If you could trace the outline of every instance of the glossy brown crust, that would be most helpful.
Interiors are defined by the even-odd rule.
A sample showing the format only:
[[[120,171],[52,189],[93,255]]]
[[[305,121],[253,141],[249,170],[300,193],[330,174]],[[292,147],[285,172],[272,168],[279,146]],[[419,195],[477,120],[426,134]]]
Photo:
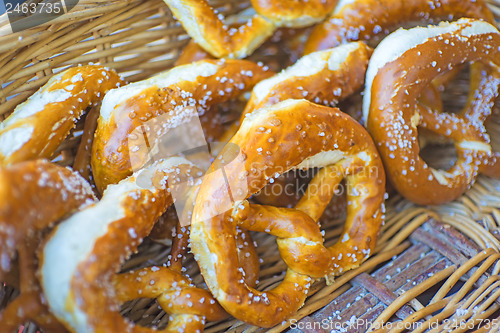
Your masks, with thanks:
[[[212,56],[202,48],[196,44],[195,40],[190,40],[187,45],[186,45],[177,59],[174,66],[178,66],[192,63],[193,62],[208,59],[214,59],[214,57]]]
[[[206,77],[200,76],[194,81],[184,80],[162,89],[153,84],[141,92],[116,106],[109,120],[105,120],[100,116],[93,146],[91,163],[95,181],[98,189],[103,192],[107,185],[116,183],[132,174],[132,169],[128,144],[131,133],[149,121],[163,115],[172,114],[172,120],[185,111],[182,106],[190,103],[191,108],[203,112],[209,107],[237,97],[242,93],[251,89],[258,82],[271,74],[256,64],[245,60],[203,60],[202,62],[209,63],[218,66],[217,72],[213,75]],[[135,156],[142,156],[147,161],[149,152],[148,147],[140,147]],[[155,131],[151,129],[149,137],[158,138]],[[191,65],[185,65],[184,70],[189,71]],[[139,169],[142,165],[136,165],[135,170]]]
[[[329,69],[328,60],[341,52],[337,49],[326,50],[303,57],[302,62],[307,57],[311,58],[317,55],[326,62],[324,68],[316,73],[310,74],[312,62],[317,62],[317,59],[309,62],[298,63],[286,69],[277,75],[261,82],[255,87],[242,115],[240,122],[244,120],[246,114],[263,107],[278,103],[287,99],[303,99],[319,104],[334,106],[340,101],[360,90],[364,85],[366,70],[368,66],[368,62],[373,50],[362,42],[351,43],[353,48],[343,62],[336,69]],[[267,186],[267,190],[258,193],[256,198],[260,203],[282,206],[287,206],[296,200],[295,195],[285,195],[279,188],[290,188],[296,180],[291,178],[287,183],[281,178],[277,178],[274,183]],[[259,96],[255,91],[268,80],[274,80],[278,77],[288,72],[292,73],[298,69],[303,75],[287,76],[267,88],[265,96]],[[273,195],[273,188],[277,188],[281,195]]]
[[[230,57],[239,58],[243,58],[250,54],[268,38],[271,36],[275,29],[274,24],[270,21],[260,15],[256,15],[246,24],[239,29],[231,29],[224,25],[224,24],[206,0],[164,0],[175,16],[181,23],[190,36],[195,40],[198,45],[202,47],[212,55],[217,58]]]
[[[261,45],[280,27],[303,28],[319,22],[332,12],[338,0],[280,0],[276,1],[264,0],[253,0],[252,4],[257,12],[249,21],[236,28],[226,26],[206,0],[164,0],[171,10],[181,23],[190,36],[202,48],[216,58],[245,58]]]
[[[259,98],[254,89],[241,118],[242,122],[246,114],[263,107],[278,103],[287,99],[305,99],[314,103],[332,106],[336,105],[339,101],[349,96],[363,87],[368,62],[373,50],[362,42],[352,44],[355,49],[351,51],[343,63],[333,70],[329,66],[326,62],[323,69],[313,74],[307,74],[311,63],[297,64],[284,70],[282,73],[287,73],[293,68],[300,66],[302,70],[303,75],[296,75],[280,80],[270,87],[265,96]],[[321,58],[327,60],[338,51],[335,49],[321,51]],[[267,80],[273,80],[273,77]]]
[[[87,107],[101,100],[107,91],[117,87],[124,83],[116,72],[105,67],[91,65],[71,68],[51,80],[32,96],[33,102],[28,101],[19,105],[14,111],[2,124],[0,128],[0,141],[19,128],[32,127],[33,131],[26,143],[17,150],[7,155],[0,154],[0,165],[8,165],[23,161],[41,158],[50,158],[56,149],[74,127],[76,122]],[[72,95],[60,102],[56,101],[60,91],[68,92]],[[25,117],[17,114],[31,114]],[[41,95],[46,97],[37,100]],[[40,109],[42,103],[47,103]]]
[[[482,117],[491,113],[492,100],[498,90],[498,82],[489,85],[492,94],[480,94],[469,108],[464,111],[465,115],[442,114],[436,113],[418,105],[416,101],[422,90],[441,72],[467,62],[480,62],[484,64],[500,64],[500,54],[495,51],[500,45],[500,37],[499,33],[474,34],[470,37],[460,36],[461,30],[471,26],[476,21],[470,20],[461,20],[460,27],[456,33],[448,33],[440,35],[404,52],[400,57],[379,69],[373,81],[372,90],[367,126],[378,148],[386,168],[387,175],[398,191],[409,200],[421,204],[438,204],[450,201],[458,197],[473,183],[481,164],[489,159],[489,141],[482,122],[472,121],[469,116],[480,113]],[[417,127],[418,123],[439,134],[454,139],[457,152],[457,162],[448,172],[447,176],[441,172],[437,174],[420,158]],[[445,178],[445,183],[437,178],[439,174]],[[445,126],[451,123],[455,126]]]
[[[4,281],[4,277],[11,269],[11,259],[16,252],[18,256],[19,283],[20,295],[0,313],[0,326],[4,332],[18,331],[20,326],[31,320],[44,329],[51,332],[64,332],[62,325],[48,311],[36,274],[38,264],[36,252],[41,240],[41,231],[55,223],[72,212],[92,202],[95,198],[89,184],[82,177],[66,168],[61,167],[43,160],[20,162],[13,166],[0,168],[0,242],[0,281]]]
[[[349,4],[321,24],[314,28],[305,47],[306,54],[316,51],[331,48],[347,42],[362,40],[370,40],[376,36],[385,35],[407,22],[420,21],[435,23],[445,20],[451,21],[463,17],[483,19],[489,22],[494,22],[494,17],[483,0],[472,1],[468,0],[414,0],[410,1],[392,0],[357,0]]]
[[[333,11],[338,1],[339,0],[252,0],[251,2],[254,9],[261,15],[273,21],[278,26],[287,26],[300,27],[309,25],[313,22],[319,22],[323,20],[325,16]]]
[[[367,257],[374,246],[383,217],[385,175],[374,145],[364,128],[348,116],[336,109],[316,105],[304,100],[296,101],[291,100],[260,110],[255,118],[247,118],[230,142],[240,147],[240,152],[234,161],[224,166],[225,177],[216,171],[206,175],[197,198],[191,228],[191,245],[209,289],[223,307],[236,318],[261,327],[269,327],[277,324],[297,311],[303,305],[311,280],[311,276],[319,277],[335,275],[357,266]],[[326,157],[318,166],[327,165],[313,181],[319,184],[334,184],[343,178],[352,185],[358,187],[349,192],[350,203],[345,227],[339,243],[327,249],[322,246],[322,238],[317,221],[334,194],[334,187],[326,186],[329,190],[318,193],[311,192],[304,196],[295,209],[280,209],[273,207],[247,205],[245,199],[257,192],[269,183],[269,179],[298,166],[306,159],[320,153],[335,150],[345,153],[345,157],[339,161]],[[243,282],[237,263],[236,247],[234,239],[236,225],[256,231],[266,232],[277,236],[281,254],[290,266],[283,282],[273,290],[263,292],[255,290]],[[235,205],[228,212],[224,210],[228,189],[225,178],[229,185]],[[230,151],[224,150],[221,154],[223,160]],[[336,173],[329,173],[331,168],[341,172],[340,176]],[[214,164],[215,171],[220,166]]]
[[[169,185],[187,180],[199,170],[192,165],[180,163],[173,168],[154,168],[160,164],[152,166],[154,172],[151,177],[155,191],[126,184],[135,183],[135,175],[115,186],[131,189],[123,191],[117,199],[116,207],[108,207],[114,210],[121,209],[124,216],[108,225],[106,233],[96,239],[90,255],[81,261],[71,281],[71,295],[67,302],[69,312],[76,303],[85,313],[89,327],[95,332],[157,332],[155,330],[134,325],[123,318],[118,311],[118,302],[143,296],[158,297],[165,311],[173,316],[165,332],[188,331],[203,330],[204,316],[221,319],[226,315],[210,297],[209,293],[192,286],[186,278],[164,267],[146,268],[135,272],[113,277],[123,261],[136,249],[143,237],[148,235],[156,220],[172,203],[172,198],[164,183],[165,179]],[[183,297],[169,299],[165,296],[171,291]],[[188,294],[194,296],[199,301],[190,303]],[[51,237],[60,237],[56,231]],[[200,301],[206,296],[206,304]],[[114,291],[116,287],[117,292],[116,297]]]
[[[1,260],[0,271],[8,270],[9,262],[17,247],[30,232],[35,232],[48,227],[85,204],[91,203],[95,198],[89,184],[79,175],[67,168],[61,167],[44,160],[38,160],[19,163],[8,167],[0,168],[0,245],[0,256]]]
[[[166,267],[154,266],[137,270],[132,272],[115,275],[113,282],[117,301],[121,303],[141,298],[152,298],[157,299],[158,303],[168,314],[177,315],[189,314],[207,318],[205,319],[211,321],[226,319],[228,315],[216,301],[208,291],[195,287],[188,278],[179,273]],[[203,322],[200,329],[203,330]]]

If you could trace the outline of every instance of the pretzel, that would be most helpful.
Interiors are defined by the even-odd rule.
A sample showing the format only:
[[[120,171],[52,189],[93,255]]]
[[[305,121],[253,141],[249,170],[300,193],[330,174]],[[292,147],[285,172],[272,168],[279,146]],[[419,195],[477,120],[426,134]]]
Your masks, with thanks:
[[[355,42],[328,50],[316,52],[301,58],[298,62],[274,76],[260,82],[254,87],[249,101],[242,115],[242,119],[249,113],[257,109],[280,102],[287,99],[299,99],[303,98],[315,103],[335,106],[338,101],[347,97],[364,86],[364,78],[372,50],[362,42]]]
[[[253,0],[252,4],[257,13],[248,22],[237,29],[227,27],[206,0],[164,0],[173,13],[196,43],[215,57],[220,58],[228,57],[233,58],[243,58],[249,55],[274,33],[278,27],[288,27],[299,28],[308,26],[323,20],[335,7],[337,0],[315,0],[290,2],[282,0]]]
[[[173,201],[168,188],[198,175],[201,170],[183,158],[173,157],[166,160],[158,161],[115,185],[110,185],[104,193],[101,201],[80,211],[61,223],[50,236],[43,250],[41,270],[41,281],[49,306],[56,317],[72,332],[145,332],[150,330],[133,325],[122,318],[116,308],[119,303],[135,298],[148,297],[156,298],[164,310],[172,317],[165,331],[184,331],[189,332],[203,329],[204,320],[219,320],[228,316],[206,290],[198,289],[176,269],[156,266],[112,276],[120,268],[120,263],[136,249],[142,238],[148,235],[157,219]],[[245,234],[240,242],[244,256],[253,266],[257,265],[255,251],[249,235]],[[249,283],[255,283],[254,272],[249,277]],[[109,290],[116,290],[116,294]]]
[[[375,147],[368,134],[361,125],[337,109],[317,105],[304,100],[288,100],[283,102],[257,110],[247,116],[237,133],[215,161],[212,168],[216,170],[223,167],[225,174],[213,172],[205,176],[196,199],[191,228],[191,247],[209,289],[225,310],[240,320],[263,327],[269,327],[279,323],[294,313],[304,303],[312,278],[331,277],[356,267],[369,256],[374,247],[383,217],[383,209],[385,176]],[[234,237],[236,225],[249,230],[269,233],[278,237],[278,245],[281,255],[289,267],[282,283],[272,290],[264,292],[258,291],[244,283],[238,269]],[[250,205],[246,199],[284,172],[295,168],[305,169],[314,167],[322,168],[316,177],[312,180],[307,193],[293,209],[254,205]],[[349,203],[346,225],[338,243],[328,248],[324,247],[321,233],[317,222],[326,206],[334,194],[334,187],[344,178],[352,187],[348,194]],[[236,146],[240,148],[238,157],[228,164],[223,162]],[[315,193],[312,188],[323,189]],[[379,176],[372,173],[375,169]]]
[[[385,165],[388,176],[399,192],[409,200],[422,204],[437,204],[450,201],[461,195],[470,185],[478,174],[480,165],[488,161],[491,154],[489,139],[481,121],[473,121],[474,117],[486,118],[491,112],[491,107],[498,92],[498,82],[490,83],[484,80],[479,81],[478,85],[484,93],[465,109],[462,115],[449,114],[436,112],[416,102],[421,91],[441,72],[467,62],[479,62],[487,66],[497,65],[500,60],[495,51],[500,45],[500,37],[497,29],[487,22],[467,19],[461,19],[454,23],[444,23],[436,27],[418,28],[397,31],[388,37],[378,46],[373,55],[368,70],[363,105],[363,112],[368,128],[378,148]],[[419,156],[419,150],[417,125],[454,140],[458,160],[451,169],[446,171],[432,169]],[[391,47],[388,53],[388,45],[398,45],[398,48]]]
[[[465,17],[483,19],[491,23],[495,22],[494,17],[484,1],[480,0],[473,1],[465,0],[414,0],[410,1],[390,0],[340,0],[331,17],[315,27],[311,33],[305,47],[306,54],[320,50],[331,48],[347,42],[362,40],[367,41],[387,34],[403,24],[414,21],[424,21],[437,23],[444,19],[450,20]]]
[[[5,277],[13,270],[12,258],[18,252],[19,274],[19,287],[21,294],[0,313],[0,326],[4,332],[12,332],[18,330],[21,325],[30,320],[51,332],[59,330],[60,325],[50,314],[47,309],[35,274],[37,266],[37,262],[35,253],[38,246],[41,231],[73,212],[93,202],[95,198],[89,184],[75,172],[63,167],[41,160],[17,163],[16,165],[0,168],[0,281],[5,281]]]
[[[120,86],[123,82],[116,72],[105,67],[99,66],[74,67],[55,75],[41,88],[25,102],[17,106],[14,111],[0,126],[0,165],[8,165],[27,160],[31,160],[39,158],[50,158],[56,149],[74,127],[76,122],[87,107],[99,101],[108,90]]]
[[[134,165],[130,162],[129,142],[135,130],[138,136],[148,136],[153,142],[147,144],[154,146],[161,135],[205,112],[209,106],[229,100],[250,89],[260,80],[271,75],[255,63],[242,60],[205,60],[188,65],[180,66],[146,80],[130,84],[121,88],[110,91],[103,100],[92,150],[92,159],[91,163],[97,188],[101,191],[109,184],[116,183],[131,174],[133,169],[137,170],[147,162],[150,149],[139,144],[131,147],[139,161]],[[147,121],[149,128],[144,127]],[[154,123],[158,127],[152,128]]]

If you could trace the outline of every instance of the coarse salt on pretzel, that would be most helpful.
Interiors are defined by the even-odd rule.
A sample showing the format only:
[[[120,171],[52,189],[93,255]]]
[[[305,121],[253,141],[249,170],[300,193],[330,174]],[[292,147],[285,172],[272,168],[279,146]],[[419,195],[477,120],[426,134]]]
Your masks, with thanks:
[[[41,269],[41,283],[51,310],[72,332],[152,332],[156,330],[136,326],[120,316],[117,303],[137,297],[158,297],[161,305],[165,305],[164,310],[173,317],[165,331],[184,331],[188,332],[202,330],[205,316],[210,320],[223,319],[227,315],[206,290],[196,288],[183,276],[166,268],[152,267],[113,278],[113,274],[118,270],[122,261],[135,250],[141,241],[151,230],[156,220],[173,202],[169,189],[173,186],[200,175],[201,171],[190,162],[179,156],[155,162],[155,163],[115,185],[110,185],[104,193],[101,201],[80,211],[61,223],[50,236],[43,250]],[[129,279],[138,279],[136,290],[127,287]]]
[[[345,98],[363,87],[365,74],[372,51],[364,42],[355,42],[331,49],[317,52],[304,56],[293,65],[273,76],[260,82],[254,87],[249,101],[243,113],[242,118],[248,113],[260,108],[280,102],[287,99],[305,99],[319,104],[334,105],[341,99]]]
[[[378,36],[386,35],[398,27],[411,22],[424,20],[429,23],[437,23],[444,19],[451,20],[466,17],[486,20],[494,23],[494,17],[485,2],[481,0],[470,1],[466,0],[413,0],[409,1],[393,0],[340,0],[331,17],[315,27],[311,33],[305,47],[305,53],[331,48],[347,42],[362,40],[368,41]]]
[[[254,88],[240,120],[242,121],[248,113],[260,108],[280,102],[287,99],[305,99],[320,104],[334,106],[340,101],[351,95],[355,92],[363,88],[366,71],[372,50],[362,42],[354,42],[331,49],[312,53],[303,57],[293,65],[285,69],[280,73],[258,83]],[[284,203],[294,201],[294,195],[273,195],[271,188],[290,188],[290,182],[286,183],[277,178],[274,183],[270,184],[255,196],[260,203],[272,203],[280,200]],[[232,134],[238,128],[235,123]]]
[[[312,278],[331,277],[358,266],[367,258],[374,247],[383,218],[383,206],[385,186],[385,175],[375,147],[368,134],[361,125],[337,109],[317,105],[304,100],[288,100],[283,102],[257,110],[247,116],[237,133],[215,161],[214,169],[225,171],[208,173],[204,178],[196,200],[191,227],[191,246],[210,291],[223,307],[236,318],[258,326],[269,327],[277,324],[297,311],[303,305]],[[281,255],[289,267],[282,283],[272,290],[264,292],[256,290],[245,284],[238,269],[234,238],[236,225],[249,230],[269,233],[278,237],[278,244]],[[247,204],[247,199],[281,174],[295,168],[305,169],[314,167],[322,168],[316,177],[312,180],[307,192],[294,209],[280,208]],[[324,248],[322,235],[317,222],[335,192],[335,187],[344,177],[350,186],[348,193],[348,210],[346,224],[339,241],[329,248]],[[239,147],[239,155],[228,163],[225,156],[233,154],[234,147]]]
[[[164,0],[176,17],[180,21],[187,32],[198,44],[215,57],[220,58],[226,57],[243,58],[249,55],[266,40],[270,37],[278,27],[288,27],[301,28],[319,22],[325,18],[335,7],[337,0],[311,0],[307,1],[269,0],[253,0],[252,3],[257,13],[245,24],[237,28],[229,28],[210,6],[206,0]]]
[[[53,76],[48,82],[25,102],[18,105],[10,116],[0,124],[0,165],[8,165],[27,160],[42,158],[50,158],[56,149],[74,127],[76,122],[87,107],[101,100],[106,92],[111,89],[120,86],[123,82],[116,72],[105,67],[90,65],[71,68]]]
[[[75,211],[93,202],[95,197],[89,184],[75,172],[68,169],[43,160],[38,160],[17,163],[11,166],[0,168],[0,281],[4,281],[5,276],[12,270],[12,259],[17,252],[18,256],[20,295],[9,304],[0,313],[0,327],[6,332],[12,332],[18,330],[21,325],[30,320],[43,328],[52,331],[58,328],[59,324],[50,314],[46,308],[38,281],[35,275],[37,264],[36,251],[40,241],[40,232]]]
[[[490,114],[496,93],[484,94],[461,115],[434,112],[418,103],[417,98],[434,77],[447,70],[468,62],[480,62],[487,66],[497,67],[500,63],[498,49],[500,45],[500,35],[497,29],[488,22],[466,19],[451,23],[443,23],[436,27],[418,28],[407,30],[401,29],[390,35],[376,48],[368,68],[363,106],[363,112],[368,128],[384,161],[388,176],[399,192],[408,199],[421,204],[438,204],[453,200],[464,192],[474,180],[482,163],[489,158],[491,151],[489,140],[482,122],[471,120],[474,114]],[[457,161],[451,169],[446,171],[432,169],[419,157],[418,133],[417,126],[421,126],[454,140],[457,153]],[[498,90],[498,83],[489,87],[493,92]]]
[[[130,84],[121,88],[110,91],[104,98],[93,145],[91,162],[97,187],[102,190],[109,184],[116,183],[132,173],[133,169],[138,170],[142,165],[132,165],[130,157],[132,152],[142,163],[147,163],[150,147],[138,145],[129,147],[129,142],[139,128],[144,130],[138,134],[149,137],[146,143],[152,147],[162,135],[181,124],[188,122],[203,113],[211,106],[231,99],[250,89],[262,79],[267,77],[271,74],[253,62],[241,60],[204,60],[191,64],[177,67],[146,80]],[[152,125],[160,117],[155,127]]]

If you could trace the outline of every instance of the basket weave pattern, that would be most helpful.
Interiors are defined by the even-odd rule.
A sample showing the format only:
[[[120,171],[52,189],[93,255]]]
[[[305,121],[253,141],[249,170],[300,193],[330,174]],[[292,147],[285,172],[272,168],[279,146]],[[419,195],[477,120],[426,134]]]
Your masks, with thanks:
[[[339,277],[330,285],[318,280],[312,287],[305,305],[293,318],[270,330],[274,332],[284,331],[298,322],[305,328],[327,318],[331,327],[357,319],[368,321],[375,325],[384,322],[420,323],[414,331],[427,329],[430,324],[447,319],[451,322],[463,320],[478,324],[480,320],[499,316],[500,298],[500,182],[481,176],[475,184],[464,196],[452,203],[435,207],[418,207],[395,195],[387,203],[387,218],[376,249],[372,257],[358,268]],[[54,74],[74,64],[98,63],[116,69],[129,81],[137,81],[170,68],[189,39],[161,0],[82,0],[70,13],[40,26],[20,32],[0,37],[0,120],[4,119],[14,107],[32,94]],[[279,256],[274,238],[260,234],[255,237],[262,262],[259,290],[271,289],[281,282],[286,266]],[[152,300],[143,299],[125,304],[122,313],[138,324],[164,326],[169,319]],[[126,263],[124,269],[163,263],[169,251],[165,246],[146,241],[141,247],[140,253]],[[54,157],[61,165],[72,165],[80,141],[79,130],[84,126],[81,120],[75,131],[59,148]],[[227,321],[207,323],[206,332],[230,330],[250,332],[262,330],[233,319]],[[232,0],[214,0],[210,3],[225,15],[233,14],[249,6],[248,1]],[[323,225],[327,247],[335,242],[342,229],[342,219],[337,219]],[[199,286],[203,282],[193,258],[189,256],[186,260],[187,272]],[[0,309],[17,294],[13,289],[3,286],[0,290]],[[492,122],[490,132],[495,146],[500,144],[500,124]],[[500,2],[490,0],[492,10],[500,18]],[[357,327],[346,330],[353,332],[364,332],[367,328]],[[6,24],[6,15],[0,17],[0,28]],[[35,331],[34,325],[26,325],[25,332]],[[445,327],[437,325],[435,331],[443,331]],[[328,331],[332,329],[318,328],[314,332]]]

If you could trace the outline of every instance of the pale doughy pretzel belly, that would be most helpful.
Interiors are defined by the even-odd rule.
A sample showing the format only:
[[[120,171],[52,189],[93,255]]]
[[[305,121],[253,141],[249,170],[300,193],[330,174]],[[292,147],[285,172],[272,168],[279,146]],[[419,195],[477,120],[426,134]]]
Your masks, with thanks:
[[[301,307],[305,299],[312,277],[334,276],[357,266],[368,257],[375,244],[379,228],[383,219],[383,206],[385,186],[385,178],[380,159],[370,138],[362,126],[338,110],[316,105],[304,100],[288,100],[272,106],[266,107],[249,114],[230,143],[239,147],[239,156],[233,161],[223,167],[225,174],[213,172],[205,177],[196,200],[192,223],[191,240],[192,248],[208,287],[220,304],[233,316],[248,323],[269,328],[287,318]],[[237,225],[250,230],[265,232],[277,236],[281,254],[289,266],[284,281],[273,290],[264,292],[258,291],[245,284],[236,266],[237,260],[233,236]],[[306,194],[294,209],[288,209],[248,204],[246,199],[264,187],[270,180],[292,168],[324,168],[313,181],[326,187],[326,192]],[[354,186],[348,194],[348,215],[343,233],[338,243],[330,248],[325,248],[317,221],[334,193],[334,186],[344,178]],[[223,160],[234,146],[228,146],[215,161]],[[219,170],[220,162],[216,162],[213,170]]]
[[[8,165],[23,161],[41,158],[50,158],[60,144],[74,127],[76,122],[87,107],[100,101],[108,90],[118,87],[124,83],[116,72],[105,67],[90,65],[71,68],[54,76],[41,88],[25,102],[17,106],[14,111],[5,121],[0,124],[0,165]]]
[[[462,19],[454,23],[444,23],[437,27],[419,28],[397,31],[385,39],[374,52],[368,70],[363,106],[363,112],[370,132],[384,161],[388,177],[402,195],[415,202],[423,204],[437,204],[453,200],[463,193],[474,181],[483,163],[487,163],[491,155],[489,139],[482,122],[473,122],[466,114],[491,113],[491,99],[495,98],[495,93],[478,96],[478,101],[471,104],[465,115],[441,114],[424,107],[416,102],[421,91],[437,76],[443,71],[469,61],[479,62],[492,66],[500,64],[498,49],[500,45],[500,36],[495,27],[485,22],[466,19]],[[454,140],[458,158],[457,163],[449,170],[435,170],[428,166],[419,156],[418,134],[417,129],[418,124]],[[498,91],[498,87],[492,87],[493,91]],[[396,45],[389,49],[387,45]]]

